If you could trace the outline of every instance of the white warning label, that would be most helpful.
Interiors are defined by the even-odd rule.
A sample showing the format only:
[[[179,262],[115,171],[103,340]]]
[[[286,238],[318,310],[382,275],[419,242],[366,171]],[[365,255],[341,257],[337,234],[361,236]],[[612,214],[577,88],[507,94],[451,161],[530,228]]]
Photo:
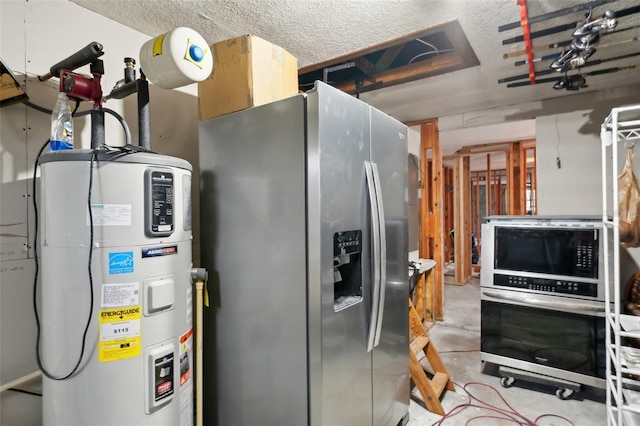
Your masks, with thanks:
[[[113,284],[103,284],[102,288],[101,307],[106,308],[114,308],[135,305],[139,305],[139,283],[115,283]]]
[[[132,220],[132,206],[127,204],[91,204],[91,218],[88,209],[87,212],[87,218],[86,222],[87,226],[91,226],[91,219],[93,220],[93,226],[131,226]]]

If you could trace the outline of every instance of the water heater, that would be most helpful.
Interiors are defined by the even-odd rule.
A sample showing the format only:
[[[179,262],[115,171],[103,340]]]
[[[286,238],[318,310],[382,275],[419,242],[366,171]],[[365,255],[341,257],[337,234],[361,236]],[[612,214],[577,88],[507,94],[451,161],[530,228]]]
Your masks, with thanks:
[[[43,425],[150,425],[191,426],[193,422],[193,363],[191,263],[191,165],[182,159],[150,153],[119,150],[68,150],[44,154],[41,158],[40,227],[40,289],[39,308],[41,328],[40,361],[48,376],[43,378]]]

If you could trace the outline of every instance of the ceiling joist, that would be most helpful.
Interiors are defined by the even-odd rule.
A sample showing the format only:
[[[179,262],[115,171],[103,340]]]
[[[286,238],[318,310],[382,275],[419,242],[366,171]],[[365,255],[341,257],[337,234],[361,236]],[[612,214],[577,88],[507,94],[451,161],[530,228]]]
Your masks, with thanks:
[[[314,80],[322,80],[350,94],[355,94],[451,72],[478,65],[479,62],[457,19],[420,31],[416,32],[330,60],[304,67],[299,70],[299,81],[301,89],[311,87]],[[340,67],[340,65],[351,62],[355,63],[355,67]]]

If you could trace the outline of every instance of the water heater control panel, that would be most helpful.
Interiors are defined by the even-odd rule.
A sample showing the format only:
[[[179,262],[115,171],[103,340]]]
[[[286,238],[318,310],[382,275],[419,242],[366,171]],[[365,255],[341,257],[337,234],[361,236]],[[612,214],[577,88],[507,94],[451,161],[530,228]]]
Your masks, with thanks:
[[[159,168],[150,168],[145,171],[145,233],[150,237],[159,237],[168,236],[172,234],[174,230],[174,175],[170,170]]]
[[[175,392],[175,359],[176,347],[173,341],[168,341],[149,347],[145,349],[145,363],[146,389],[145,412],[150,414],[173,399]]]

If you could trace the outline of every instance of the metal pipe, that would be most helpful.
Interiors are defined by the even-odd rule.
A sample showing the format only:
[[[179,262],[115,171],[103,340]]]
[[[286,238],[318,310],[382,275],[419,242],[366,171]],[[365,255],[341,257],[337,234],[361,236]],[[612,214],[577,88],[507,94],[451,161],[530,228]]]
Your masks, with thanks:
[[[11,389],[33,380],[41,377],[42,373],[40,371],[36,371],[26,375],[0,386],[0,393]]]
[[[203,397],[202,393],[203,385],[203,373],[202,375],[203,360],[202,356],[203,352],[202,344],[203,340],[202,323],[203,325],[203,292],[208,276],[206,269],[202,268],[193,268],[191,272],[193,282],[196,289],[196,340],[195,344],[196,358],[196,367],[195,371],[196,379],[196,417],[195,426],[203,426]],[[204,302],[208,305],[207,301]]]

